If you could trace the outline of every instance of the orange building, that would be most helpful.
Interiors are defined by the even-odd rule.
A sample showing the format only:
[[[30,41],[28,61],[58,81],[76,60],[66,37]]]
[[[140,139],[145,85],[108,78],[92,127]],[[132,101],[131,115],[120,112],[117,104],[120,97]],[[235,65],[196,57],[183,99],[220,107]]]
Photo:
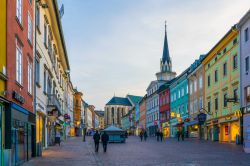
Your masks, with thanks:
[[[74,120],[73,118],[75,128],[75,132],[74,134],[75,136],[79,136],[81,132],[80,133],[81,123],[81,112],[83,108],[82,107],[82,98],[83,94],[75,89],[74,92],[75,90],[74,99],[74,109],[73,114]]]

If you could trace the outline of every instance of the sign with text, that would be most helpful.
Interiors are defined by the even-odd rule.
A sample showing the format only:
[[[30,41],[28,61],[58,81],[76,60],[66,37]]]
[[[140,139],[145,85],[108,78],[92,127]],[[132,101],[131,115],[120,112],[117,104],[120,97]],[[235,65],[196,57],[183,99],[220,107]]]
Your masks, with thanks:
[[[201,113],[197,115],[197,117],[199,124],[203,124],[206,120],[207,116],[205,113]]]

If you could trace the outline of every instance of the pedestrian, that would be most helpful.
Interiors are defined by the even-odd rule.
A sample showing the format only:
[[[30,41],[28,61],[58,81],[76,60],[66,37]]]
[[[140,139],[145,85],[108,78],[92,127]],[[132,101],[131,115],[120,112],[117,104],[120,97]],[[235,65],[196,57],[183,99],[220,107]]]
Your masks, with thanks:
[[[94,141],[95,145],[95,152],[98,152],[99,148],[100,135],[97,130],[96,132],[93,136]]]
[[[125,134],[125,138],[128,138],[128,132],[126,130]]]
[[[144,141],[146,142],[148,135],[147,136],[147,131],[144,131],[144,135],[143,133],[144,137]]]
[[[103,135],[102,133],[101,139],[103,146],[103,151],[106,152],[107,150],[107,146],[109,139],[108,133],[107,135],[105,131],[104,131]]]
[[[157,130],[156,134],[157,138],[158,143],[159,142],[159,138],[160,134],[159,130]]]
[[[55,144],[59,144],[60,147],[60,143],[61,141],[60,142],[61,134],[59,130],[56,130],[55,140]]]
[[[162,143],[163,137],[163,133],[164,132],[160,131],[160,137]]]
[[[178,140],[179,142],[180,136],[180,132],[178,128],[176,134]]]
[[[141,131],[139,135],[141,140],[142,143],[143,137],[143,131]]]
[[[184,137],[185,133],[183,128],[182,127],[181,135],[182,141],[184,141]]]

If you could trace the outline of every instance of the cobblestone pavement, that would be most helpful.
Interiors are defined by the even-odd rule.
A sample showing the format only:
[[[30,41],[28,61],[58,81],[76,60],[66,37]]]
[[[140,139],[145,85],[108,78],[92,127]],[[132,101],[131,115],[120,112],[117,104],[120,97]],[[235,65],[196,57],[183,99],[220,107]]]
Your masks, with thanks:
[[[101,166],[135,166],[139,165],[148,166],[154,165],[155,166],[250,166],[250,154],[245,154],[242,150],[242,146],[231,144],[205,141],[191,140],[187,140],[183,142],[178,142],[174,139],[169,139],[163,142],[157,142],[155,138],[151,138],[146,142],[140,142],[138,137],[129,137],[126,143],[122,144],[109,144],[107,153],[104,153],[100,143],[100,148],[98,153],[94,152],[93,142],[91,137],[87,137],[87,142],[82,142],[81,138],[71,138],[61,146],[51,147],[43,152],[43,157],[38,157],[24,164],[24,166],[90,166],[94,165]]]

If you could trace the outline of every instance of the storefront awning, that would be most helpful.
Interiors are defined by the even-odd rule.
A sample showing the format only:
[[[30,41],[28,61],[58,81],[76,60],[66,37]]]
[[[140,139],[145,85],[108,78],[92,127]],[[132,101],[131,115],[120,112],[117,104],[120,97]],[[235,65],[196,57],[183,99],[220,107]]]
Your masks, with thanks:
[[[186,127],[187,126],[189,126],[193,125],[198,124],[198,121],[192,121],[188,122],[185,122]]]

